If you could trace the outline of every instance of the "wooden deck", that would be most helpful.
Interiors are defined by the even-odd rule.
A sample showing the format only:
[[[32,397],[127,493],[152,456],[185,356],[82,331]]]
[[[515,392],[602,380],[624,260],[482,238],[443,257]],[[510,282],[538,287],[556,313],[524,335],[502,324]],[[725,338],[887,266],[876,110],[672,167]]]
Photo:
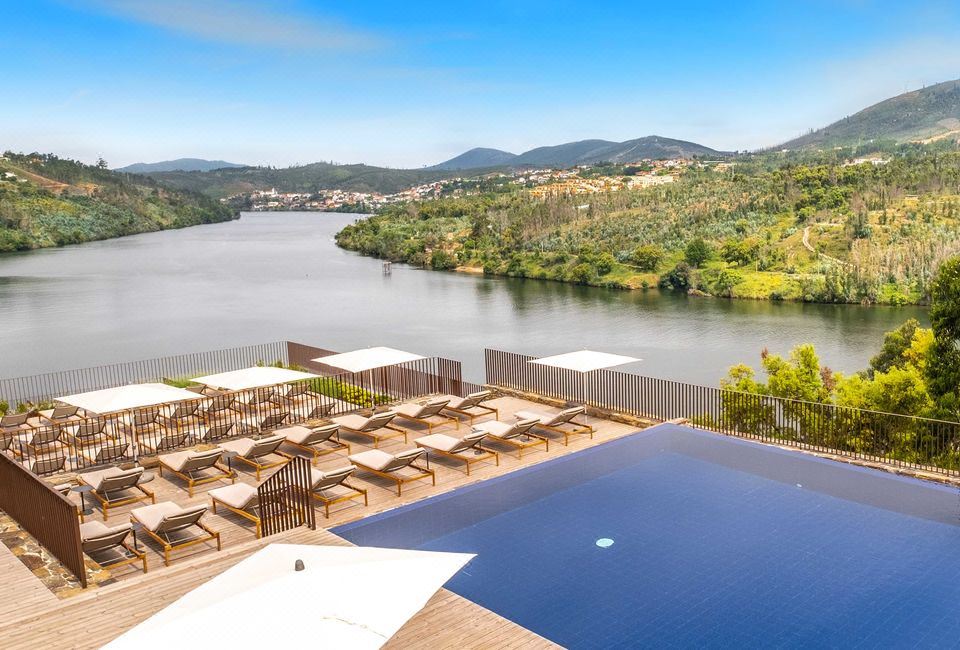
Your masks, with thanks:
[[[432,487],[429,480],[405,486],[402,497],[396,496],[394,483],[358,471],[353,481],[368,488],[369,506],[340,503],[327,521],[317,509],[318,530],[300,528],[257,541],[251,523],[230,513],[204,516],[206,524],[222,533],[223,551],[217,552],[214,545],[197,545],[174,555],[171,567],[165,567],[156,547],[140,538],[141,547],[146,545],[150,571],[145,575],[128,566],[114,572],[115,583],[87,589],[83,594],[63,599],[37,592],[45,587],[22,565],[7,567],[7,562],[20,562],[8,552],[9,559],[0,556],[5,606],[0,604],[0,645],[4,648],[89,648],[104,644],[266,544],[273,542],[308,544],[345,544],[349,543],[320,527],[331,527],[580,450],[637,431],[635,426],[591,418],[590,422],[596,429],[593,440],[585,436],[572,436],[569,446],[562,445],[562,436],[551,438],[549,453],[539,448],[526,450],[521,461],[512,447],[489,445],[499,453],[500,465],[476,463],[467,477],[463,463],[432,457],[429,466],[437,472],[437,485]],[[456,594],[443,590],[389,642],[388,647],[470,648],[475,647],[556,647],[540,636]],[[206,492],[226,483],[200,486],[191,500],[184,486],[163,476],[147,484],[159,501],[170,500],[180,504],[211,503]],[[513,412],[524,409],[557,410],[510,396],[494,401],[503,421],[511,421]],[[395,451],[413,446],[413,440],[422,433],[405,421],[400,424],[412,431],[407,444],[401,439],[381,444],[381,450]],[[346,463],[345,453],[337,453],[321,458],[318,468],[332,468]],[[369,448],[361,437],[343,436],[355,453]],[[126,521],[128,508],[111,510],[109,522]],[[237,465],[242,480],[255,485],[254,476]],[[437,432],[455,434],[453,424],[434,428]],[[470,431],[465,422],[460,425],[460,434]],[[99,510],[89,517],[101,518]]]

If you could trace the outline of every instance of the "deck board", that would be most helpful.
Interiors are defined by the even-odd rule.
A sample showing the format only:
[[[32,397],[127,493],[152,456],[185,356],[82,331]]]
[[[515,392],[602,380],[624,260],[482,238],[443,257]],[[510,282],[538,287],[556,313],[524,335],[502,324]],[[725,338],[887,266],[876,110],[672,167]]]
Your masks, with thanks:
[[[252,524],[235,515],[207,513],[204,522],[221,533],[224,551],[216,552],[214,546],[199,545],[175,555],[171,567],[165,567],[155,547],[148,547],[149,574],[143,575],[130,566],[115,573],[116,583],[87,589],[83,594],[58,600],[4,547],[9,558],[0,555],[0,577],[5,581],[5,603],[19,603],[0,610],[0,645],[4,648],[97,648],[270,542],[309,544],[349,544],[325,529],[580,450],[637,431],[637,426],[590,418],[597,430],[592,441],[587,436],[575,436],[566,447],[558,440],[551,442],[549,453],[529,449],[519,461],[513,448],[500,447],[500,465],[475,463],[468,477],[461,463],[433,460],[429,463],[438,474],[435,488],[429,481],[405,486],[402,497],[396,496],[393,483],[358,473],[354,482],[367,484],[370,504],[341,506],[327,521],[318,508],[316,532],[304,527],[259,540],[255,539]],[[441,589],[427,605],[401,629],[386,646],[394,648],[478,648],[483,647],[538,648],[557,647],[546,639],[452,592]],[[208,492],[218,484],[200,486],[192,500],[182,486],[165,476],[148,483],[159,501],[172,500],[180,504],[209,503]],[[541,405],[504,396],[495,402],[506,422],[514,411],[525,409],[551,410]],[[320,469],[343,465],[346,460],[343,454],[332,454],[321,459]],[[422,432],[411,435],[409,443],[394,440],[380,447],[390,452],[409,447]],[[127,520],[129,508],[111,510],[110,522]],[[354,453],[369,448],[358,438],[349,438]],[[243,481],[254,484],[253,475],[236,466]],[[442,433],[457,434],[452,425],[436,429]],[[8,576],[13,576],[13,592],[8,585]],[[458,433],[469,431],[463,423]]]

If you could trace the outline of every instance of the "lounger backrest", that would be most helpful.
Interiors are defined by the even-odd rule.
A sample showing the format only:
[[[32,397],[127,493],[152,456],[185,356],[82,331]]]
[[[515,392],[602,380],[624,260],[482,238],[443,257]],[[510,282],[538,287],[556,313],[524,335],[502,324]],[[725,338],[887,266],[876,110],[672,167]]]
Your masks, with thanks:
[[[269,430],[274,429],[283,424],[285,420],[289,417],[289,413],[285,412],[269,414],[261,423],[261,430]]]
[[[324,477],[312,484],[312,489],[317,490],[326,489],[340,484],[354,472],[358,469],[353,464],[339,468],[324,472]]]
[[[339,431],[339,424],[330,424],[314,428],[311,430],[311,434],[306,438],[302,444],[307,445],[315,444],[329,440],[332,437]]]
[[[109,463],[122,458],[126,455],[130,444],[116,443],[105,445],[99,448],[96,456],[94,460],[95,464]]]
[[[195,414],[199,405],[199,404],[195,402],[193,403],[187,403],[178,405],[171,416],[172,420],[187,418]]]
[[[203,395],[207,386],[201,385],[192,385],[186,387],[186,390],[199,394]]]
[[[527,434],[530,430],[538,424],[538,419],[527,419],[518,421],[514,424],[512,429],[507,434],[502,437],[506,438],[511,438]]]
[[[546,424],[555,425],[563,424],[569,422],[579,415],[585,413],[585,408],[582,406],[578,406],[574,407],[568,408],[559,413],[551,420]]]
[[[256,389],[253,396],[250,400],[249,403],[254,405],[273,401],[277,394],[276,388],[270,387],[272,388],[266,388]]]
[[[47,427],[35,430],[30,444],[37,446],[44,445],[48,445],[58,441],[62,434],[61,429],[56,427]]]
[[[103,493],[119,490],[124,490],[134,487],[140,480],[144,471],[144,467],[136,467],[129,470],[126,470],[119,474],[102,479],[99,487],[98,492]]]
[[[285,440],[283,436],[270,436],[256,441],[253,447],[243,456],[249,459],[256,459],[271,454],[276,451]]]
[[[165,432],[162,436],[156,447],[156,451],[164,451],[181,447],[190,433],[186,431],[180,431],[178,432]]]
[[[95,536],[83,539],[82,542],[83,551],[89,554],[112,548],[121,544],[132,530],[130,523],[112,528],[108,531]]]
[[[183,473],[206,469],[214,466],[217,462],[223,452],[218,448],[216,449],[199,452],[194,452],[184,463],[180,470]]]
[[[39,475],[55,473],[62,470],[66,463],[66,456],[59,455],[51,457],[35,458],[31,469],[34,473]]]
[[[216,396],[212,400],[208,410],[211,412],[217,412],[231,409],[236,399],[234,394],[225,394]]]
[[[384,466],[380,471],[387,472],[396,471],[408,466],[421,456],[425,454],[426,450],[420,448],[416,449],[406,450],[396,454],[394,459]]]
[[[328,403],[320,404],[312,410],[307,419],[317,419],[326,417],[332,410],[334,405],[333,401]]]
[[[431,417],[438,414],[448,405],[449,401],[448,399],[436,399],[427,402],[421,409],[418,417],[425,418]]]
[[[69,405],[61,405],[55,407],[52,412],[50,418],[54,420],[72,417],[78,414],[79,409],[77,406]]]
[[[479,405],[484,401],[492,396],[491,391],[484,390],[479,392],[471,393],[462,399],[459,408],[464,409],[471,408]]]
[[[396,417],[397,413],[393,411],[386,411],[381,413],[377,413],[369,417],[364,425],[360,430],[365,432],[374,431],[383,427],[391,422]]]
[[[296,384],[290,385],[286,393],[286,397],[290,398],[300,396],[304,394],[308,391],[309,385],[307,382],[304,382]]]
[[[140,411],[135,413],[133,422],[134,426],[143,426],[154,423],[156,422],[160,414],[159,409],[148,409],[150,410]]]
[[[156,533],[172,533],[189,527],[196,524],[205,513],[208,507],[204,506],[194,506],[189,508],[185,508],[182,512],[164,517],[159,523],[154,531]]]
[[[15,414],[5,415],[0,418],[0,426],[5,427],[16,427],[27,423],[29,416],[28,412]]]
[[[74,437],[87,437],[94,436],[103,432],[106,425],[106,420],[88,420],[79,424]]]
[[[235,427],[235,423],[223,423],[208,428],[204,436],[203,435],[204,440],[218,440],[232,436]]]

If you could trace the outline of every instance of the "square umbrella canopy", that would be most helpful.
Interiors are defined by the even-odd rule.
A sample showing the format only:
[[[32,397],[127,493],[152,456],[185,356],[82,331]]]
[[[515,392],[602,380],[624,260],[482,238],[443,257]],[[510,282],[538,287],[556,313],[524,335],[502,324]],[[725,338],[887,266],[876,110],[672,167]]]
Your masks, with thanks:
[[[160,383],[133,384],[55,398],[57,401],[79,407],[87,411],[102,415],[119,411],[187,400],[195,400],[202,397],[194,392]]]
[[[379,648],[416,614],[442,585],[475,556],[469,554],[360,547],[271,544],[188,593],[105,646],[114,650],[177,646],[177,639],[192,647],[261,648]],[[303,561],[303,570],[294,570],[297,560]]]
[[[587,373],[593,371],[641,361],[641,359],[627,356],[587,350],[573,352],[536,359],[528,362],[548,366],[572,370],[583,373]]]
[[[411,353],[387,347],[372,347],[313,359],[313,361],[351,372],[356,373],[404,363],[426,358],[425,357]]]
[[[256,366],[243,369],[194,378],[191,381],[215,388],[230,390],[240,390],[270,386],[319,377],[315,374],[269,366]]]

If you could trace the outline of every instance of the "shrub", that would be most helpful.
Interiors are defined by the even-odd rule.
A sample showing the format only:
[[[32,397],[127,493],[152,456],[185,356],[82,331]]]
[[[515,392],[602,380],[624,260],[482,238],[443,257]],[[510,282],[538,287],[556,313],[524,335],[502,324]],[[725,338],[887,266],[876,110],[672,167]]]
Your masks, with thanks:
[[[713,251],[711,246],[701,238],[697,238],[690,241],[686,247],[685,252],[685,260],[691,267],[698,268],[706,262],[712,257]]]
[[[685,262],[680,262],[671,270],[666,274],[661,277],[658,286],[662,289],[685,292],[689,290],[692,284],[692,276],[690,266]]]
[[[430,260],[430,266],[435,270],[453,270],[457,265],[455,258],[445,250],[441,249],[437,249],[432,252]]]
[[[663,250],[658,245],[640,245],[634,250],[631,256],[632,261],[640,270],[647,271],[655,271],[662,261],[664,256]]]
[[[594,263],[598,274],[601,275],[605,275],[611,272],[616,262],[616,260],[612,254],[608,253],[603,253],[598,255]]]
[[[568,281],[580,284],[590,284],[596,277],[596,273],[593,267],[585,263],[579,263],[571,268],[567,275]]]

